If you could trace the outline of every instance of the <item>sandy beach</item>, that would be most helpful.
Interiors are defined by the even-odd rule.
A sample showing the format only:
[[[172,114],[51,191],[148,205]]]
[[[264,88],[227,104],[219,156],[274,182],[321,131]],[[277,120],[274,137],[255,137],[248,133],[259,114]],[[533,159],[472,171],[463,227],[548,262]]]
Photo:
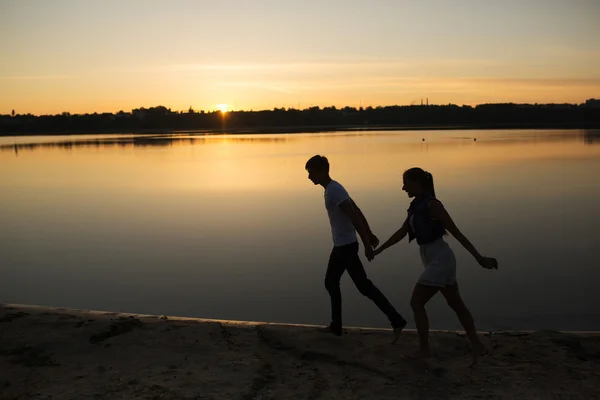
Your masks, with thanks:
[[[492,353],[482,358],[477,366],[469,368],[469,344],[460,332],[433,332],[432,339],[435,355],[431,360],[407,360],[401,352],[414,348],[418,342],[415,332],[407,331],[398,343],[390,345],[390,331],[349,328],[341,338],[316,332],[314,327],[195,319],[15,305],[0,305],[0,399],[283,399],[600,399],[600,333],[568,333],[555,331],[482,333],[482,338]]]

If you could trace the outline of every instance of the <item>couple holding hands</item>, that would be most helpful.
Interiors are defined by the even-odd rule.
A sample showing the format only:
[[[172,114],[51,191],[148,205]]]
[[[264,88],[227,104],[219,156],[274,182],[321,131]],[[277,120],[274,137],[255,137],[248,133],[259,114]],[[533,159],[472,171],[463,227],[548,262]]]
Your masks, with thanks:
[[[366,258],[370,261],[379,254],[408,236],[410,242],[416,239],[424,269],[415,286],[410,303],[413,312],[419,340],[419,349],[406,355],[410,358],[425,358],[431,356],[429,344],[429,325],[425,305],[439,290],[459,319],[471,344],[474,366],[479,355],[485,351],[485,347],[477,335],[472,315],[461,298],[456,279],[456,260],[453,252],[443,237],[449,232],[471,253],[482,267],[488,269],[498,269],[496,259],[482,256],[457,227],[441,202],[436,198],[432,174],[420,168],[409,168],[403,175],[403,189],[412,200],[408,210],[408,214],[403,224],[388,240],[378,247],[380,241],[372,232],[364,215],[342,185],[329,176],[329,161],[324,156],[316,155],[308,160],[305,167],[309,178],[314,184],[323,186],[325,203],[330,222],[334,247],[330,256],[325,279],[325,286],[330,295],[332,316],[330,325],[321,330],[342,336],[342,314],[340,280],[346,270],[360,293],[372,300],[388,318],[393,328],[395,344],[407,323],[367,276],[358,254],[359,247],[356,232],[360,235],[365,251]]]

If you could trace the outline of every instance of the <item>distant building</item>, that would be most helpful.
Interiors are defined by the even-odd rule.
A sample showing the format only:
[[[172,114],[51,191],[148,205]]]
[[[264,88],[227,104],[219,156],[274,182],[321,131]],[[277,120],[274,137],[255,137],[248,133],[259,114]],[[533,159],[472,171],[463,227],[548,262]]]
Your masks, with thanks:
[[[600,99],[596,99],[592,98],[593,99],[589,99],[585,102],[585,106],[591,108],[600,108]]]

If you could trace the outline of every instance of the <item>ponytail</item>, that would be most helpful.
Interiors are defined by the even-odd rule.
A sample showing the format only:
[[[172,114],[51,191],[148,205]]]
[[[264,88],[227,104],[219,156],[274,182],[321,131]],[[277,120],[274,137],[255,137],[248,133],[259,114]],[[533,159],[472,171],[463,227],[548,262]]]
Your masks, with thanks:
[[[434,199],[435,197],[436,199],[435,191],[434,182],[432,174],[426,171],[424,171],[424,179],[423,183]]]

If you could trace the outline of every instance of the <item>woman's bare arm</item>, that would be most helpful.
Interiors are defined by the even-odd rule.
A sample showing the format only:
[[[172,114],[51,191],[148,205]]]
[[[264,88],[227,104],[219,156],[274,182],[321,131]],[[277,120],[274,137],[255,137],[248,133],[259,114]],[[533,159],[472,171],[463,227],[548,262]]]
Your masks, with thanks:
[[[384,243],[380,247],[375,250],[375,255],[379,254],[386,249],[401,241],[408,233],[408,218],[403,224],[401,228],[397,231]]]
[[[441,202],[434,200],[428,204],[430,217],[439,221],[447,231],[451,233],[464,248],[471,253],[478,263],[482,264],[484,258],[467,238],[458,228]]]

